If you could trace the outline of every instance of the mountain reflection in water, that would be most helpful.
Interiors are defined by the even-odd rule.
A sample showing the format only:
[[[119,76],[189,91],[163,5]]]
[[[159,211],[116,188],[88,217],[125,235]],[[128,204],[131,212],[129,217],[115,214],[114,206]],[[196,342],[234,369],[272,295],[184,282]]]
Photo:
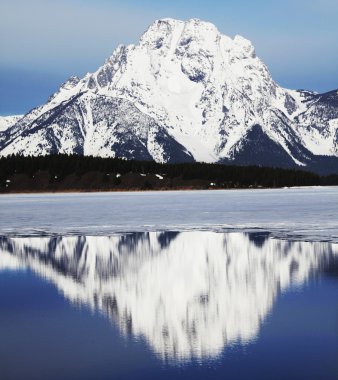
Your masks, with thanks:
[[[278,294],[294,285],[303,285],[311,275],[318,273],[338,256],[338,245],[316,242],[291,242],[272,239],[263,234],[196,232],[149,232],[106,237],[99,236],[61,237],[0,238],[0,269],[29,269],[55,284],[65,297],[73,303],[87,305],[93,309],[102,311],[117,325],[123,333],[145,338],[156,354],[166,359],[185,360],[215,357],[228,345],[249,343],[258,336],[261,324],[272,308]]]

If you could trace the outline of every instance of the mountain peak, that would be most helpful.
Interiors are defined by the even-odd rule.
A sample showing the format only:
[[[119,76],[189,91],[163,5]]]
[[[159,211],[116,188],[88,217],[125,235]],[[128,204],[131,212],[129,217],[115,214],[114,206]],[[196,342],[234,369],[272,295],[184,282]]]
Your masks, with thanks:
[[[235,162],[240,158],[247,163],[265,165],[280,161],[280,167],[306,165],[318,156],[338,156],[338,97],[336,92],[323,95],[293,91],[282,88],[274,82],[266,66],[255,54],[255,49],[250,41],[238,35],[233,38],[224,35],[211,23],[196,19],[184,21],[167,18],[155,21],[141,37],[139,45],[120,45],[97,71],[80,79],[76,77],[71,78],[51,97],[47,103],[31,112],[0,135],[0,156],[14,153],[27,154],[71,153],[143,159],[167,162],[190,160],[209,162]],[[254,126],[259,126],[259,136],[253,136]],[[247,154],[260,149],[261,154]],[[266,144],[263,149],[258,140]],[[258,161],[253,161],[253,157],[260,157]],[[266,148],[273,146],[273,151]]]
[[[200,19],[191,19],[187,21],[178,20],[170,18],[163,18],[165,19],[160,19],[151,24],[141,38],[140,43],[142,45],[146,45],[157,48],[161,48],[166,42],[168,45],[169,39],[175,39],[178,44],[180,41],[186,42],[188,38],[198,40],[203,40],[213,38],[215,41],[220,34],[216,26],[211,23],[199,20]]]
[[[234,38],[221,34],[214,24],[194,18],[186,21],[178,20],[170,18],[165,18],[154,21],[149,27],[140,39],[140,45],[153,50],[159,50],[182,54],[188,51],[194,55],[206,52],[213,56],[221,54],[221,50],[226,54],[238,59],[255,58],[255,50],[251,42],[247,39],[237,34]]]

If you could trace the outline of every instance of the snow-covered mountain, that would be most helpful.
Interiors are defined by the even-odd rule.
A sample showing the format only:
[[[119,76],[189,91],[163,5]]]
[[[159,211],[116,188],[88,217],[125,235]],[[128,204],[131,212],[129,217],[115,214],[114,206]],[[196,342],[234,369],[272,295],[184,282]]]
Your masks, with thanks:
[[[338,245],[322,242],[291,242],[284,240],[271,239],[261,234],[199,232],[185,232],[137,233],[111,237],[99,236],[34,237],[0,238],[0,270],[12,270],[29,269],[54,284],[63,295],[73,303],[100,310],[110,318],[124,333],[144,338],[159,356],[184,360],[218,356],[226,346],[237,344],[247,344],[258,337],[263,321],[272,310],[280,292],[285,292],[291,287],[304,285],[311,275],[316,275],[337,261]]]
[[[213,24],[194,19],[185,22],[172,19],[164,19],[154,22],[141,38],[138,45],[119,46],[97,71],[82,78],[72,77],[43,105],[31,111],[0,134],[0,155],[7,155],[12,153],[37,155],[55,153],[73,153],[106,157],[115,156],[164,162],[195,161],[269,165],[285,167],[303,167],[323,172],[338,171],[338,91],[322,94],[284,89],[274,82],[265,64],[257,57],[251,42],[237,35],[234,39],[221,34]]]
[[[14,115],[12,116],[0,116],[0,133],[3,132],[4,132],[18,121],[25,115]]]

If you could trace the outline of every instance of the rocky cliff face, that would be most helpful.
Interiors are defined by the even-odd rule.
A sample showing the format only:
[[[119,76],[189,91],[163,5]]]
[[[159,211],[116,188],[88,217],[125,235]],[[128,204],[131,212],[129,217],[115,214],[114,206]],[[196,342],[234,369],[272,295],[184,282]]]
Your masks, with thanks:
[[[107,157],[120,157],[172,162],[195,161],[269,165],[285,167],[303,167],[323,172],[338,169],[338,91],[323,94],[283,89],[274,82],[266,66],[257,56],[251,42],[238,35],[233,39],[219,33],[213,24],[194,19],[186,22],[170,19],[157,20],[143,35],[138,45],[119,46],[97,71],[82,78],[72,77],[52,96],[46,104],[31,111],[0,134],[0,155],[7,155],[12,153],[37,155],[55,153],[74,153]]]

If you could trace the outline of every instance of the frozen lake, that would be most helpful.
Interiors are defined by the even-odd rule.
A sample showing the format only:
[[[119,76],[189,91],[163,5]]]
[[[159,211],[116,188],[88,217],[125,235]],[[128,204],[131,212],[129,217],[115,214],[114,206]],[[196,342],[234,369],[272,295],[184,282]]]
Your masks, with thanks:
[[[336,380],[338,376],[337,358],[338,348],[337,320],[338,261],[338,187],[326,188],[301,188],[264,190],[59,194],[0,195],[0,377],[8,380],[25,379],[29,380],[159,379],[281,379]]]
[[[169,192],[105,193],[65,194],[0,195],[0,235],[31,235],[52,234],[67,235],[71,234],[104,235],[120,232],[165,231],[177,230],[181,231],[198,230],[226,231],[237,230],[244,231],[257,230],[270,231],[274,236],[291,239],[338,241],[338,187],[328,187],[324,188],[303,188],[255,190],[199,191]]]

